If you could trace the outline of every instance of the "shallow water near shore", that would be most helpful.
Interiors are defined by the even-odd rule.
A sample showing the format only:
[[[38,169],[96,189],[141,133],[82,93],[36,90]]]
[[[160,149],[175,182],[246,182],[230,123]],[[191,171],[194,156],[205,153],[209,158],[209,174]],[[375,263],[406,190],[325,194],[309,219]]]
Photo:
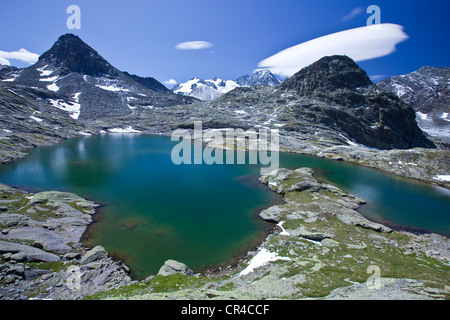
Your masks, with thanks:
[[[134,277],[140,279],[157,272],[166,259],[174,259],[185,263],[194,270],[198,270],[232,263],[261,242],[270,226],[258,217],[258,211],[280,200],[277,195],[259,182],[260,168],[255,165],[176,165],[172,163],[170,152],[177,142],[172,142],[169,137],[126,134],[110,134],[68,140],[58,145],[34,149],[28,157],[8,165],[0,166],[0,182],[9,185],[43,190],[55,190],[72,192],[105,205],[94,223],[89,228],[86,239],[88,245],[101,244],[113,255],[123,260],[130,268]],[[316,170],[316,177],[336,185],[368,202],[358,210],[372,220],[398,226],[450,235],[450,196],[448,190],[435,187],[386,174],[379,171],[336,161],[295,154],[280,154],[280,167],[294,168],[311,167]]]

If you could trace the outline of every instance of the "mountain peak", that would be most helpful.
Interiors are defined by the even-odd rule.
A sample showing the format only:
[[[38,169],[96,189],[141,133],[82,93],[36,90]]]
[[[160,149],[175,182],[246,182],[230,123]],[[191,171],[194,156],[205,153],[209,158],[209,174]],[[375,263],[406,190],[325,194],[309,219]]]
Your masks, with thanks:
[[[70,40],[82,41],[78,36],[71,33],[66,33],[68,34],[64,34],[59,37],[57,41],[59,42],[60,41],[72,41]]]
[[[240,78],[236,79],[236,82],[241,86],[253,86],[258,85],[271,86],[275,86],[279,84],[281,82],[267,69],[255,69],[250,77],[250,75],[241,76]]]
[[[61,69],[60,71],[60,75],[65,75],[74,72],[81,73],[86,75],[97,76],[102,74],[117,75],[117,70],[111,65],[93,49],[77,36],[71,33],[60,36],[53,46],[39,58],[38,64],[50,64]]]
[[[334,91],[338,89],[355,89],[359,87],[366,87],[372,84],[372,82],[365,71],[360,68],[351,58],[341,55],[336,55],[332,56],[327,56],[322,58],[316,62],[302,69],[283,83],[281,87],[283,89],[293,89],[305,93],[319,90]]]

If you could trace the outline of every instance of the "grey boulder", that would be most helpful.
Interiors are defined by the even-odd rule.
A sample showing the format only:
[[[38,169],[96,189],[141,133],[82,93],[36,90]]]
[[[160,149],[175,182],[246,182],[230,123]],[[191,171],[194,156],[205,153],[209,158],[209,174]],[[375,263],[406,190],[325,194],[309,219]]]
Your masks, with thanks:
[[[107,257],[108,255],[107,251],[101,246],[97,245],[99,246],[97,246],[90,250],[84,255],[80,261],[81,264],[86,264],[103,259]]]
[[[183,263],[173,260],[167,260],[164,264],[160,269],[158,273],[158,275],[167,276],[178,273],[188,276],[192,276],[193,275],[193,271]]]

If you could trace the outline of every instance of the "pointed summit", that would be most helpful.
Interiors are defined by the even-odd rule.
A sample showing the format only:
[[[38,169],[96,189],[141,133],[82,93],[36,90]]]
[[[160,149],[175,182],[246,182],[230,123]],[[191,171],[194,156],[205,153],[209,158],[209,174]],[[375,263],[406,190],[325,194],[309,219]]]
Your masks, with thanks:
[[[335,55],[324,57],[309,66],[302,69],[284,82],[281,86],[282,89],[291,89],[296,90],[303,94],[306,94],[317,90],[334,91],[338,89],[355,89],[359,87],[366,87],[372,84],[372,83],[366,72],[359,67],[352,59],[346,56]]]
[[[71,34],[66,34],[59,37],[59,38],[52,47],[52,48],[39,57],[38,64],[51,65],[60,68],[60,75],[63,76],[73,72],[79,73],[92,76],[98,76],[103,74],[107,74],[113,76],[117,75],[118,71],[111,65],[93,49],[84,42],[77,36],[72,34]]]

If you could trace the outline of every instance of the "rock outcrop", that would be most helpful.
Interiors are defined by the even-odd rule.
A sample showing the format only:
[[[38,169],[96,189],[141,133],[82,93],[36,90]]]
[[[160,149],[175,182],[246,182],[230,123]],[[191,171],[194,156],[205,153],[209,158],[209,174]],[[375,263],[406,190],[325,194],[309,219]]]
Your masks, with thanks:
[[[158,275],[164,276],[168,276],[173,274],[178,273],[188,276],[192,276],[193,272],[189,267],[182,263],[174,260],[167,260],[164,264],[160,269],[158,273]]]
[[[91,221],[97,205],[74,194],[63,192],[44,192],[33,194],[0,184],[0,195],[3,209],[0,214],[0,299],[27,299],[31,298],[70,299],[77,299],[96,292],[128,284],[132,281],[128,274],[128,268],[122,263],[111,259],[103,247],[97,246],[90,250],[84,247],[80,239]]]

